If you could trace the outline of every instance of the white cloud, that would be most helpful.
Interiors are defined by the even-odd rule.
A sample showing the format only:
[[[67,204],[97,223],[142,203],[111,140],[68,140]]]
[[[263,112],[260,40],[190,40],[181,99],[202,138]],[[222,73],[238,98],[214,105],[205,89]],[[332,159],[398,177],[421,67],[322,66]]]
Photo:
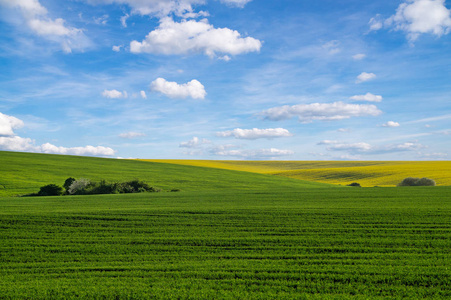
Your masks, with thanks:
[[[385,22],[387,26],[393,26],[395,30],[400,30],[407,33],[407,38],[412,42],[418,38],[420,34],[430,33],[439,37],[449,33],[451,29],[451,12],[445,5],[445,0],[407,0],[397,8],[396,14],[392,16]]]
[[[283,137],[289,137],[293,135],[286,129],[281,128],[259,129],[255,128],[251,129],[244,129],[236,128],[236,129],[229,131],[217,132],[216,136],[223,137],[234,137],[238,139],[247,139],[252,140],[261,138],[265,138],[269,139]]]
[[[74,49],[81,50],[87,47],[90,43],[81,30],[73,27],[69,27],[65,25],[65,19],[59,18],[53,20],[47,17],[48,12],[46,8],[42,6],[38,0],[0,0],[0,4],[9,8],[15,9],[19,9],[28,26],[32,32],[47,39],[61,44],[61,46],[64,52],[69,53]]]
[[[214,155],[223,156],[228,156],[244,158],[273,158],[283,156],[287,156],[292,155],[295,153],[293,151],[289,150],[282,150],[274,148],[273,148],[268,149],[246,150],[239,149],[237,150],[217,150],[213,152]]]
[[[151,83],[151,91],[159,92],[171,98],[185,98],[190,97],[194,99],[204,99],[206,95],[205,87],[198,81],[194,79],[187,83],[181,85],[174,82],[169,82],[162,78],[158,78]]]
[[[381,102],[383,98],[383,97],[379,95],[375,95],[370,93],[368,93],[364,95],[357,95],[350,97],[351,100],[360,101],[378,102]]]
[[[401,125],[397,122],[392,121],[388,121],[388,122],[381,125],[383,127],[389,127],[391,128],[398,127]]]
[[[120,21],[123,28],[127,28],[127,19],[130,17],[129,14],[126,14],[120,18]]]
[[[262,112],[261,114],[267,119],[275,121],[289,119],[293,117],[298,117],[299,121],[306,123],[307,122],[311,122],[315,120],[338,120],[347,119],[352,117],[369,116],[376,116],[382,113],[375,105],[352,104],[348,104],[341,102],[335,102],[333,103],[323,103],[303,104],[291,106],[285,106],[272,108]]]
[[[75,147],[69,148],[56,146],[49,143],[47,143],[37,147],[40,148],[40,152],[44,153],[61,154],[67,155],[88,156],[112,156],[116,153],[112,148],[100,146],[95,147],[90,145],[83,147]]]
[[[369,23],[368,23],[370,27],[370,30],[375,31],[380,30],[383,26],[383,20],[379,14],[374,17],[370,19]]]
[[[328,42],[324,44],[323,44],[322,48],[324,49],[331,55],[339,53],[342,50],[338,47],[340,46],[340,42],[336,40],[333,40]]]
[[[112,50],[116,52],[120,52],[120,51],[123,46],[124,45],[117,45],[119,46],[114,46],[113,45]]]
[[[426,147],[416,142],[408,142],[399,144],[376,146],[363,142],[351,143],[336,141],[325,140],[317,144],[320,145],[325,145],[328,147],[326,149],[330,151],[348,151],[349,153],[370,154],[379,154],[399,152],[410,151],[417,151]]]
[[[367,55],[363,54],[359,53],[361,54],[356,54],[351,57],[355,60],[363,60],[363,59],[367,57],[365,56]]]
[[[317,144],[320,145],[328,145],[327,149],[329,150],[338,151],[350,151],[348,150],[355,151],[359,151],[357,152],[364,151],[368,151],[372,149],[372,147],[370,144],[362,142],[354,143],[346,143],[335,141],[326,140],[319,143]]]
[[[146,134],[137,132],[125,132],[127,133],[123,133],[119,134],[120,139],[121,138],[128,139],[132,139],[138,137],[142,137],[146,136]]]
[[[128,96],[127,92],[125,91],[121,92],[114,89],[112,90],[105,90],[102,92],[102,96],[106,98],[116,99],[119,98],[127,98]]]
[[[186,142],[181,142],[179,145],[179,147],[186,148],[196,148],[200,146],[205,144],[209,144],[210,142],[210,141],[206,139],[202,139],[202,140],[197,137],[193,137],[192,139]]]
[[[24,126],[24,122],[21,120],[12,116],[7,115],[0,113],[0,136],[13,136],[14,134],[14,129],[16,129],[20,128]]]
[[[221,2],[231,6],[240,7],[240,8],[244,7],[247,3],[251,2],[253,0],[220,0]]]
[[[109,4],[114,3],[121,4],[125,4],[131,7],[133,14],[146,15],[153,15],[161,17],[174,13],[179,16],[183,16],[188,13],[193,13],[193,5],[200,4],[204,4],[207,0],[85,0],[89,3],[94,4]]]
[[[251,37],[242,38],[239,32],[226,28],[215,28],[205,19],[200,21],[192,20],[187,21],[185,20],[179,23],[175,22],[170,18],[162,19],[158,28],[150,32],[142,42],[134,41],[130,42],[130,51],[133,53],[147,53],[173,55],[174,54],[203,53],[211,57],[215,57],[219,53],[232,55],[236,55],[251,52],[258,52],[262,45],[260,41]]]
[[[24,138],[17,136],[13,136],[9,137],[0,137],[0,149],[6,151],[10,151],[33,152],[37,153],[60,154],[68,155],[89,156],[113,156],[115,152],[112,148],[100,146],[94,147],[95,146],[75,147],[69,148],[63,147],[59,147],[49,143],[44,144],[39,146],[35,145],[33,140],[29,138]]]
[[[356,83],[360,83],[368,81],[376,78],[376,75],[373,73],[362,72],[360,75],[359,74],[356,80]]]
[[[141,98],[146,99],[147,99],[147,95],[146,95],[145,91],[140,91]]]

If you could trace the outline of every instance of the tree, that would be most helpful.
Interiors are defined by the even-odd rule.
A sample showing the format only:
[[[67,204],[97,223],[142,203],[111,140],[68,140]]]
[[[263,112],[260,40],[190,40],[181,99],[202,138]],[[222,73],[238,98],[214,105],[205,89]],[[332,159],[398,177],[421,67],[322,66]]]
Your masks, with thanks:
[[[66,179],[63,185],[63,186],[65,189],[67,193],[69,193],[69,189],[73,182],[77,181],[76,180],[75,178],[70,177]]]
[[[79,195],[84,194],[86,193],[86,189],[91,183],[89,179],[80,178],[80,179],[74,181],[70,186],[68,192],[72,195]]]
[[[64,191],[62,187],[55,184],[50,184],[40,188],[40,191],[38,192],[38,196],[58,196],[62,195]]]

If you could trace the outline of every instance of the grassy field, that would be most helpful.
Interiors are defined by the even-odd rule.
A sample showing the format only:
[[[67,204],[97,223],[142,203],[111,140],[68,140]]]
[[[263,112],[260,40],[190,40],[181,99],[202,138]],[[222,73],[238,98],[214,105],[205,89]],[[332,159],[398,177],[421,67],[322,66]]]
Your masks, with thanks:
[[[451,186],[451,161],[417,161],[413,162],[405,161],[217,161],[195,160],[146,160],[148,161],[169,163],[173,164],[197,166],[252,172],[256,173],[277,175],[296,179],[340,185],[345,185],[355,182],[359,182],[363,187],[384,186],[395,186],[406,177],[427,177],[435,180],[439,186]]]
[[[67,177],[85,178],[97,181],[104,179],[108,181],[124,181],[138,179],[145,181],[149,184],[166,190],[179,189],[186,191],[241,189],[270,189],[274,186],[283,187],[287,189],[299,187],[327,187],[328,185],[291,179],[278,178],[268,175],[254,174],[210,168],[178,165],[155,162],[145,162],[139,161],[56,155],[9,152],[0,151],[0,196],[10,196],[27,194],[39,191],[40,187],[51,183],[62,185]]]
[[[137,178],[165,189],[180,188],[182,192],[50,197],[0,197],[0,299],[420,299],[450,299],[451,292],[451,187],[354,188],[307,182],[281,176],[164,163],[63,156],[0,152],[1,183],[3,195],[37,191],[42,184],[63,182],[68,176],[122,181]]]
[[[354,188],[300,189],[288,191],[213,191],[124,195],[78,196],[30,198],[0,198],[0,299],[368,299],[449,299],[451,295],[451,203],[449,187],[429,188],[396,188]]]

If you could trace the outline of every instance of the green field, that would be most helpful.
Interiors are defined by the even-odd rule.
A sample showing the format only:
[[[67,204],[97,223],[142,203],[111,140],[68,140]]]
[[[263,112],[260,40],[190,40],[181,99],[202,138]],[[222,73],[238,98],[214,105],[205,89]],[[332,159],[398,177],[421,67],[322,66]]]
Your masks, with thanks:
[[[274,188],[321,187],[326,187],[330,185],[326,184],[290,179],[278,178],[274,176],[203,167],[184,166],[164,163],[139,161],[56,155],[7,152],[0,151],[0,196],[13,196],[33,193],[38,191],[41,186],[52,183],[62,185],[67,177],[85,178],[97,181],[104,179],[108,181],[124,181],[138,179],[145,181],[151,185],[165,190],[178,189],[187,191],[242,189],[261,189],[265,190]]]
[[[451,187],[357,188],[341,187],[298,181],[289,178],[243,172],[154,163],[4,152],[8,166],[2,165],[2,180],[9,183],[7,191],[25,191],[24,182],[39,186],[45,183],[62,181],[69,176],[95,179],[124,180],[136,177],[164,188],[182,188],[180,193],[167,192],[117,195],[47,197],[0,197],[0,299],[420,299],[450,299],[451,292]]]

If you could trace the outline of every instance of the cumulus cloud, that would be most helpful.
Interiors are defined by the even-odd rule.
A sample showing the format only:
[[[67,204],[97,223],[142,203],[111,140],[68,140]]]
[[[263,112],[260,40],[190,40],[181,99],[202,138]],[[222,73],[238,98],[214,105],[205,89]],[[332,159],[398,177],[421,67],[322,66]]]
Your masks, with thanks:
[[[395,144],[378,146],[374,146],[370,144],[364,142],[350,143],[337,141],[325,140],[317,144],[320,145],[325,145],[328,147],[326,149],[330,151],[346,151],[352,154],[356,153],[359,154],[381,154],[398,152],[411,151],[417,151],[426,147],[416,142],[408,142],[399,144]]]
[[[242,37],[237,31],[226,28],[215,28],[205,19],[198,21],[194,20],[174,22],[172,18],[167,17],[162,19],[158,28],[150,32],[142,42],[134,41],[130,42],[130,51],[133,53],[147,53],[171,55],[177,54],[202,53],[214,58],[217,54],[223,54],[236,55],[251,52],[258,52],[262,45],[260,41],[251,37]]]
[[[119,134],[119,137],[122,138],[127,139],[131,139],[139,137],[143,137],[147,135],[146,134],[137,132],[125,132],[127,133],[123,133]]]
[[[175,82],[171,82],[167,81],[163,78],[158,78],[151,83],[151,90],[157,92],[161,93],[171,98],[185,98],[190,97],[194,99],[204,99],[206,95],[205,87],[198,81],[194,79],[187,83],[183,84],[178,84]]]
[[[0,149],[4,151],[9,151],[32,152],[37,153],[60,154],[68,155],[89,156],[113,156],[115,152],[112,148],[100,146],[94,147],[95,146],[75,147],[69,148],[56,146],[52,144],[48,143],[41,145],[35,145],[35,143],[32,139],[28,138],[24,138],[17,136],[11,136],[7,137],[0,137]]]
[[[75,147],[69,148],[63,147],[59,147],[49,143],[46,143],[42,145],[35,145],[35,142],[29,138],[23,138],[15,135],[13,130],[24,126],[24,122],[17,118],[0,113],[0,150],[7,151],[14,151],[29,152],[58,154],[75,155],[100,156],[112,156],[115,152],[112,148],[100,146],[94,147],[95,146]]]
[[[24,122],[21,120],[12,116],[6,115],[2,113],[0,113],[0,136],[13,136],[14,134],[14,129],[16,129],[20,128],[24,126]]]
[[[283,137],[289,137],[293,135],[286,129],[280,128],[260,129],[256,128],[250,129],[244,129],[236,128],[236,129],[229,131],[216,132],[218,137],[234,137],[238,139],[247,139],[252,140],[261,138],[265,138],[269,139]]]
[[[266,119],[276,121],[289,119],[293,117],[298,117],[299,121],[305,123],[317,120],[338,120],[347,119],[353,117],[368,116],[376,116],[382,113],[375,105],[352,104],[348,104],[341,102],[335,102],[333,103],[323,103],[303,104],[290,106],[275,107],[259,113]]]
[[[445,5],[445,0],[407,0],[398,7],[395,15],[386,20],[385,24],[392,27],[396,30],[400,30],[406,32],[408,40],[412,42],[418,38],[420,34],[425,34],[427,33],[435,35],[439,37],[449,33],[451,29],[451,12]]]
[[[212,153],[219,156],[228,156],[244,158],[275,158],[277,157],[293,155],[295,153],[290,150],[284,150],[273,148],[268,149],[246,150],[241,149],[227,150],[216,150]]]
[[[114,89],[112,90],[105,90],[102,92],[102,96],[106,98],[114,99],[123,98],[127,98],[128,96],[127,92],[125,91],[121,92]]]
[[[373,73],[362,72],[360,75],[359,74],[356,80],[356,83],[360,83],[375,79],[376,77],[377,76]]]
[[[29,29],[35,34],[55,42],[60,43],[64,52],[69,53],[74,49],[78,50],[82,50],[88,46],[90,42],[89,41],[84,34],[81,29],[79,29],[65,25],[65,20],[61,18],[53,19],[49,18],[47,9],[37,0],[0,0],[0,5],[4,6],[11,9],[16,9],[20,11]]]
[[[398,127],[401,125],[397,122],[392,121],[388,121],[388,122],[381,125],[383,127],[389,127],[391,128]]]
[[[146,99],[147,99],[147,95],[146,95],[145,91],[140,91],[140,94],[141,98]]]
[[[375,95],[370,93],[368,93],[364,95],[357,95],[350,97],[351,100],[360,101],[378,102],[381,102],[383,98],[383,97],[379,95]]]

